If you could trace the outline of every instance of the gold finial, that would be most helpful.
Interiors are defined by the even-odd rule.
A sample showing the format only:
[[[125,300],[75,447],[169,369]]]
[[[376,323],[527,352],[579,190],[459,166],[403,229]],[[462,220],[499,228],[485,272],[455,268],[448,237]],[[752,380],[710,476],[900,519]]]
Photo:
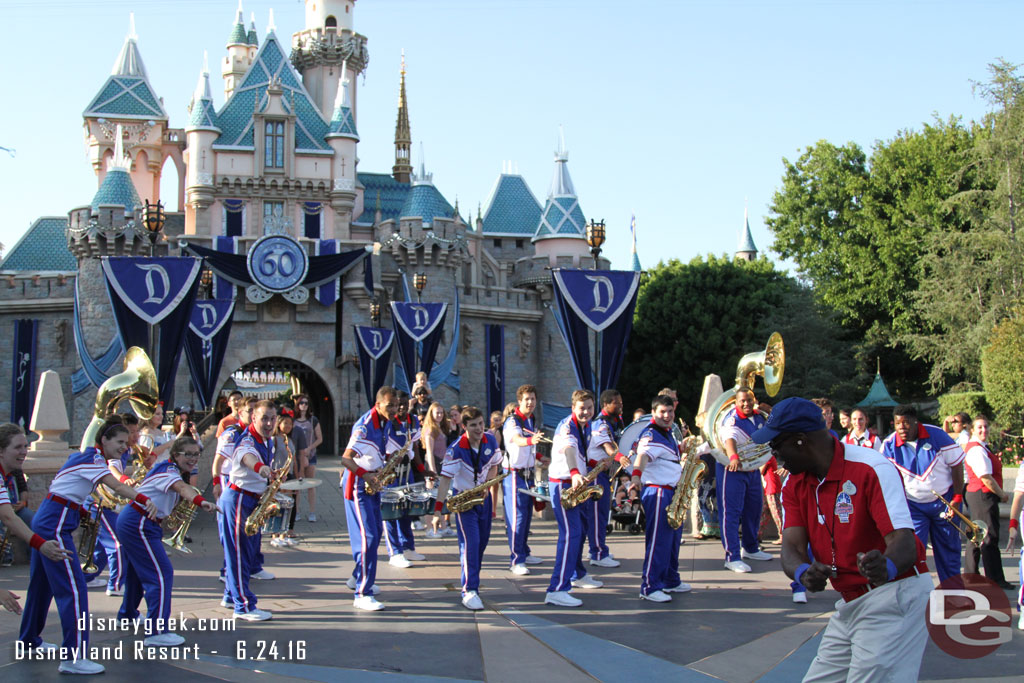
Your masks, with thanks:
[[[405,77],[406,71],[406,65],[405,60],[404,47],[401,51],[401,61],[400,74]]]

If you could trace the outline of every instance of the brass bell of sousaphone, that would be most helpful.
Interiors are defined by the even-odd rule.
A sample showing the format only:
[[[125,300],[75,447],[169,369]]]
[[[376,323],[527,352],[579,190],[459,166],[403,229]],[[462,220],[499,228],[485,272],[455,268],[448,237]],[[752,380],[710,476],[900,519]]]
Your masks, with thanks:
[[[718,435],[729,409],[734,406],[736,393],[742,388],[753,388],[757,376],[763,377],[766,394],[771,397],[775,396],[781,387],[785,366],[785,351],[782,337],[777,331],[770,336],[764,351],[748,353],[741,358],[737,367],[735,383],[733,387],[722,394],[709,408],[702,430],[706,439],[713,448],[713,454],[720,462],[724,456],[723,440]],[[741,455],[741,469],[750,470],[762,466],[770,457],[770,450],[752,445]],[[727,457],[723,464],[729,463]]]
[[[152,363],[144,350],[133,346],[127,350],[124,359],[122,372],[107,379],[98,389],[94,409],[94,414],[82,437],[81,450],[95,445],[99,430],[108,415],[114,413],[119,403],[127,399],[141,421],[146,421],[152,418],[158,405],[158,390],[156,374]]]

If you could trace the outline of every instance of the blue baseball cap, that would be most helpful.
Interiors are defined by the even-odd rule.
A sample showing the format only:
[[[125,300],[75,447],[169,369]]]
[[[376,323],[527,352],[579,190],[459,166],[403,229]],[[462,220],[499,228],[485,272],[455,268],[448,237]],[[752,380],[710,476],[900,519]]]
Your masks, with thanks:
[[[782,400],[773,408],[764,426],[755,432],[751,437],[754,442],[760,444],[765,444],[783,433],[796,433],[801,432],[808,433],[827,429],[820,407],[806,399],[794,397]]]

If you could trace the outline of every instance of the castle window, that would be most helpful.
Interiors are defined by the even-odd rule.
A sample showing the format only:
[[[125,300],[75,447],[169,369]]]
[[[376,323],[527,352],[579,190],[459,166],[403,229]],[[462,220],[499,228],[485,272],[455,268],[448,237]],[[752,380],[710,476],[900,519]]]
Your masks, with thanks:
[[[284,201],[263,201],[263,213],[264,217],[263,234],[268,234],[281,231],[290,232],[291,225],[291,221],[286,218]]]
[[[516,240],[515,244],[517,249],[522,249],[524,246],[524,240],[522,239],[516,239]]]
[[[225,199],[223,203],[224,209],[224,235],[230,237],[237,237],[242,235],[244,230],[244,201],[237,199]]]
[[[500,239],[495,238],[493,241],[493,246],[500,249],[502,246],[502,240]]]
[[[325,27],[328,29],[337,29],[337,20],[333,15],[329,15],[325,21]]]
[[[303,202],[304,236],[313,239],[320,239],[321,235],[321,220],[323,204],[319,202]]]
[[[279,121],[267,121],[265,124],[265,138],[264,142],[265,152],[265,168],[284,168],[284,149],[285,127],[283,122]]]

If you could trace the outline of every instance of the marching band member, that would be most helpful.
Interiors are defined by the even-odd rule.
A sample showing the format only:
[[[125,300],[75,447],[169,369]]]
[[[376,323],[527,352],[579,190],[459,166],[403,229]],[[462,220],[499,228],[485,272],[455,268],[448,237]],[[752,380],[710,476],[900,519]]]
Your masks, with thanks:
[[[119,514],[115,508],[100,505],[91,497],[86,502],[86,509],[101,522],[96,545],[93,555],[93,564],[97,567],[96,571],[85,575],[87,589],[105,585],[100,576],[105,568],[109,568],[108,580],[106,584],[106,595],[111,596],[122,596],[125,578],[122,545],[115,531]],[[130,413],[110,417],[120,421],[129,431],[128,447],[120,457],[108,460],[106,464],[111,473],[122,483],[134,487],[137,482],[132,481],[126,472],[126,468],[132,456],[132,447],[137,445],[139,426],[138,418]],[[109,494],[109,490],[101,484],[96,488]]]
[[[157,516],[157,507],[147,496],[118,481],[105,465],[107,460],[120,457],[127,447],[128,429],[119,421],[108,420],[102,424],[97,432],[97,444],[71,456],[56,474],[33,520],[33,548],[40,552],[32,552],[29,585],[21,625],[20,639],[28,647],[51,647],[40,639],[51,601],[56,600],[63,632],[60,673],[94,674],[104,671],[104,667],[85,658],[88,644],[88,631],[79,630],[80,619],[88,617],[88,596],[80,564],[75,554],[56,561],[40,547],[40,539],[55,540],[60,548],[74,552],[72,533],[79,525],[80,515],[85,514],[83,503],[97,484],[102,482],[119,495],[136,501],[152,519]]]
[[[988,527],[980,548],[972,543],[965,544],[964,573],[978,573],[978,560],[982,560],[986,576],[1002,588],[1012,588],[1005,578],[999,549],[1000,521],[999,502],[1009,502],[1010,495],[1003,488],[1002,463],[1000,455],[989,450],[987,443],[989,423],[985,415],[977,415],[972,422],[970,441],[964,446],[966,471],[968,478],[965,496],[972,518],[982,520]]]
[[[224,431],[217,437],[217,445],[211,471],[213,483],[213,491],[215,500],[219,502],[224,490],[228,488],[230,481],[231,458],[234,451],[236,442],[248,427],[251,421],[253,410],[258,399],[250,397],[240,401],[236,422],[225,427]],[[217,514],[217,527],[221,548],[226,547],[221,520],[222,513],[218,505]],[[233,607],[226,585],[221,603],[222,607]],[[220,581],[225,584],[226,562],[222,561],[222,566],[220,570]]]
[[[830,434],[817,406],[802,398],[787,398],[775,407],[765,425],[751,436],[756,443],[769,443],[782,466],[792,472],[783,487],[784,519],[782,562],[785,573],[814,593],[823,590],[828,580],[841,596],[803,681],[916,681],[928,637],[925,614],[932,586],[922,543],[913,535],[914,524],[897,473],[883,457],[870,449],[842,443]],[[808,557],[808,544],[814,555]]]
[[[471,489],[494,477],[501,462],[502,454],[493,435],[485,432],[483,413],[476,407],[468,406],[461,411],[461,419],[466,431],[447,451],[440,475],[434,513],[431,523],[435,530],[440,526],[442,509],[450,484],[454,494]],[[462,585],[462,604],[469,610],[482,610],[483,605],[478,594],[480,570],[484,553],[489,540],[492,520],[491,509],[491,497],[487,491],[483,503],[455,515],[459,543]]]
[[[639,598],[655,602],[670,602],[670,592],[690,592],[692,586],[681,581],[678,569],[679,550],[682,538],[682,525],[677,529],[672,529],[667,520],[667,512],[682,474],[681,449],[672,432],[675,415],[672,397],[662,394],[655,397],[652,403],[652,422],[641,432],[637,446],[638,459],[632,474],[632,484],[638,487],[643,484],[642,503],[645,515],[645,556]]]
[[[544,560],[531,555],[528,539],[534,507],[534,498],[521,490],[531,490],[534,479],[534,468],[540,458],[536,451],[535,422],[533,412],[537,404],[536,386],[525,383],[516,389],[517,405],[515,411],[505,420],[502,430],[510,475],[502,481],[505,529],[510,551],[510,571],[516,575],[528,575],[530,571],[527,565],[538,564]]]
[[[198,461],[200,453],[199,445],[190,437],[178,437],[170,447],[169,458],[154,466],[136,490],[148,496],[158,509],[158,518],[154,520],[143,514],[144,507],[133,501],[119,514],[117,530],[126,555],[124,597],[117,615],[118,619],[136,619],[139,615],[138,607],[144,595],[147,603],[146,633],[150,634],[144,640],[146,646],[176,646],[186,641],[182,636],[168,631],[167,624],[171,616],[171,596],[174,572],[162,542],[163,534],[160,522],[169,515],[181,498],[188,499],[208,512],[216,511],[215,504],[206,500],[182,480],[182,473],[190,472]]]
[[[594,412],[594,396],[589,390],[575,390],[571,397],[571,414],[560,422],[556,428],[552,448],[552,458],[548,473],[549,477],[552,506],[558,526],[558,540],[552,576],[544,603],[568,607],[580,606],[583,602],[570,594],[571,587],[588,588],[600,588],[603,583],[588,576],[582,560],[582,549],[585,532],[579,506],[567,510],[559,503],[562,490],[583,485],[587,466],[586,455],[589,438],[589,422]]]
[[[400,519],[384,521],[384,537],[389,556],[389,564],[401,568],[412,567],[410,560],[422,560],[426,557],[415,550],[415,543],[411,518],[407,514]],[[420,427],[418,419],[409,413],[409,405],[408,396],[398,391],[398,404],[393,423],[392,434],[388,442],[387,450],[389,455],[402,449],[410,439],[415,443],[420,440]],[[405,459],[405,464],[401,465],[410,474],[403,482],[400,476],[388,487],[404,486],[412,481],[411,471],[413,454],[411,448]]]
[[[872,434],[869,429],[867,417],[864,411],[858,408],[853,410],[850,417],[851,431],[841,440],[845,443],[870,448],[882,453],[882,444],[883,440],[876,434]]]
[[[940,427],[919,423],[916,408],[910,405],[900,405],[893,410],[895,431],[884,440],[882,454],[895,464],[902,477],[916,534],[924,545],[931,541],[937,574],[941,581],[960,573],[960,532],[949,519],[954,515],[932,492],[938,492],[954,506],[963,504],[964,477],[963,466],[964,452]]]
[[[620,562],[613,557],[605,541],[611,503],[610,477],[613,471],[606,470],[600,473],[594,483],[602,487],[603,493],[599,499],[586,501],[580,506],[584,521],[589,545],[589,565],[594,566],[612,568],[620,566]],[[588,466],[592,470],[603,460],[619,456],[617,443],[624,425],[621,416],[623,402],[620,393],[612,388],[601,393],[600,400],[602,410],[591,423],[590,443],[587,450]]]
[[[380,493],[367,494],[365,490],[367,482],[376,485],[376,474],[386,463],[388,445],[394,426],[392,419],[397,413],[399,403],[396,390],[388,385],[378,390],[373,408],[362,416],[353,427],[350,439],[341,461],[344,470],[341,483],[344,493],[348,531],[355,567],[346,585],[356,593],[353,604],[356,608],[371,611],[384,609],[384,605],[373,596],[380,591],[376,584],[377,555],[382,533],[382,521],[380,509]]]
[[[743,573],[750,572],[751,568],[743,559],[764,561],[771,560],[772,556],[760,549],[758,542],[758,533],[763,504],[761,477],[759,470],[741,471],[737,448],[750,441],[750,435],[765,424],[765,418],[758,410],[753,390],[743,387],[735,393],[735,405],[727,414],[723,422],[722,433],[723,449],[731,461],[728,466],[716,462],[716,474],[718,505],[721,517],[722,542],[726,552],[725,567],[731,571]],[[742,549],[740,543],[739,532],[742,524]]]
[[[272,476],[273,448],[272,436],[277,417],[276,403],[264,399],[256,404],[251,423],[238,437],[231,458],[230,480],[219,501],[221,532],[225,558],[227,595],[233,607],[235,617],[251,621],[262,621],[272,618],[272,612],[256,608],[257,599],[248,586],[259,547],[260,535],[247,536],[244,529],[247,519],[256,507]]]

